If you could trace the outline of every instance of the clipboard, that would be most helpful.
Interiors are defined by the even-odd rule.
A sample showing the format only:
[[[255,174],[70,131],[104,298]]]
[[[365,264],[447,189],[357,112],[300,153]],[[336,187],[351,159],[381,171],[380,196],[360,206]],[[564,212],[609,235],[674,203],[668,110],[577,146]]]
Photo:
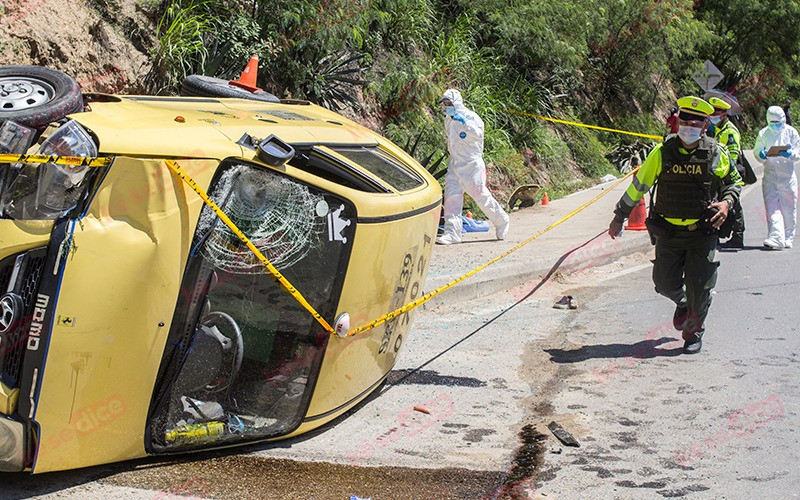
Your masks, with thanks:
[[[779,152],[785,151],[789,149],[789,145],[774,145],[769,148],[766,155],[769,157],[779,156]]]

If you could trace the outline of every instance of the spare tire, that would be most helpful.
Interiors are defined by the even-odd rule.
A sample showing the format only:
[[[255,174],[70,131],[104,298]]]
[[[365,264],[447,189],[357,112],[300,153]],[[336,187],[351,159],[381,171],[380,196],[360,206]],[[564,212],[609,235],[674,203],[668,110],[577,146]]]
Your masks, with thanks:
[[[0,124],[8,119],[32,128],[41,128],[70,114],[83,111],[83,101],[81,91],[77,82],[62,72],[45,67],[25,65],[0,66]]]
[[[201,75],[190,75],[183,81],[181,95],[186,96],[209,97],[224,97],[250,99],[259,101],[279,103],[280,99],[270,93],[260,90],[252,92],[240,87],[233,85],[227,80]]]

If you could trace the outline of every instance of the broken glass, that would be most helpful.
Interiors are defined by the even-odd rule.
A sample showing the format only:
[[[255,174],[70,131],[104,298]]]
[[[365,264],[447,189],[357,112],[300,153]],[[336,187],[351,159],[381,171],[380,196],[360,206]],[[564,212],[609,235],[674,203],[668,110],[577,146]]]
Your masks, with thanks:
[[[285,291],[240,239],[207,206],[200,216],[151,410],[150,431],[153,451],[157,452],[268,438],[289,433],[300,424],[307,408],[329,336],[297,301]],[[238,162],[224,162],[213,183],[210,196],[236,225],[325,318],[335,313],[355,230],[356,211],[349,201],[271,170]]]

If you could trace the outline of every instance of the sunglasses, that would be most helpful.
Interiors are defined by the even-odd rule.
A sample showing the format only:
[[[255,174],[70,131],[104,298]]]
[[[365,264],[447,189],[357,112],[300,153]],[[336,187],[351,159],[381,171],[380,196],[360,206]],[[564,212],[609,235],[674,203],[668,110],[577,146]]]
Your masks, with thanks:
[[[705,122],[705,120],[687,120],[679,119],[677,124],[690,127],[695,127],[700,128],[704,126]]]

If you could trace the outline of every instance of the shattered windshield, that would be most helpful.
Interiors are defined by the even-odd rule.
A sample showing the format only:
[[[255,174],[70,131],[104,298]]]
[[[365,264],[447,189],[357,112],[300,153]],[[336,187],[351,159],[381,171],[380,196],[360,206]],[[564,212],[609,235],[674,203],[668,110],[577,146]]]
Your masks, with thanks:
[[[271,437],[288,433],[300,423],[309,402],[329,336],[303,307],[268,273],[252,251],[206,206],[200,215],[157,384],[150,419],[151,444],[155,452]],[[209,193],[220,208],[323,317],[331,317],[336,310],[355,231],[356,210],[349,201],[270,170],[238,162],[227,162],[222,165]]]

